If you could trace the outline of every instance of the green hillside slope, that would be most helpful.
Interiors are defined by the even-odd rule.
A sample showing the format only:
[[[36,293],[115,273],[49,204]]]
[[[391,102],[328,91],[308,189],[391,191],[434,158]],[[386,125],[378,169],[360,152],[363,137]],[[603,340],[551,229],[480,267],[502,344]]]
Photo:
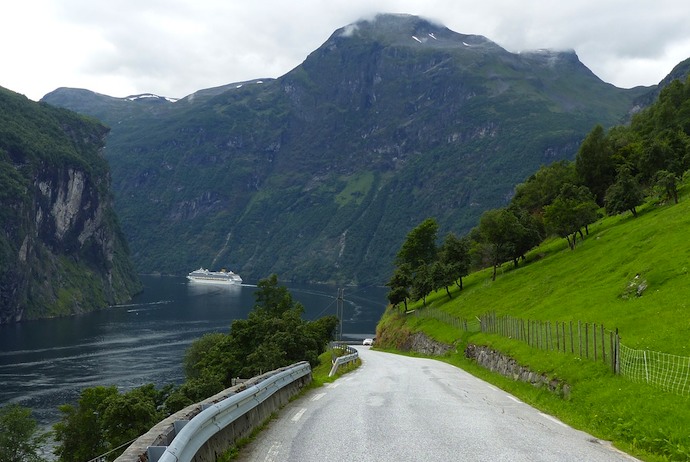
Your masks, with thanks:
[[[391,340],[419,330],[442,342],[456,345],[458,353],[448,358],[508,389],[523,399],[596,436],[614,441],[618,446],[646,460],[690,460],[690,415],[687,396],[680,396],[615,375],[604,364],[583,360],[572,354],[542,352],[521,342],[494,335],[462,332],[423,314],[436,310],[449,314],[452,318],[473,319],[490,311],[523,319],[604,324],[609,329],[619,328],[622,344],[633,349],[657,351],[683,357],[690,356],[688,305],[690,301],[690,243],[687,238],[690,221],[690,186],[686,180],[679,204],[649,202],[641,207],[637,219],[629,213],[603,219],[590,227],[590,233],[572,252],[564,239],[551,239],[528,254],[527,263],[517,269],[507,262],[492,283],[490,269],[474,273],[464,280],[464,289],[452,291],[451,300],[443,289],[427,297],[427,308],[419,302],[410,309],[417,309],[419,316],[403,315],[391,307],[380,323],[378,329],[379,346],[393,346]],[[568,384],[571,392],[565,397],[483,372],[461,356],[469,343],[489,346],[506,354],[532,370]],[[644,281],[648,287],[639,295],[628,288],[633,281]]]

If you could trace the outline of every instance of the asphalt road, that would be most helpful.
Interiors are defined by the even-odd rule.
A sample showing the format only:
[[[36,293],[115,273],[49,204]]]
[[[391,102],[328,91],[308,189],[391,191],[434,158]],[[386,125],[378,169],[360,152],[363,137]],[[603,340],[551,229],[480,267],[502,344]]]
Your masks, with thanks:
[[[281,410],[278,417],[250,444],[242,450],[238,460],[268,462],[288,461],[313,462],[336,461],[416,461],[542,461],[546,462],[569,461],[632,461],[636,459],[521,402],[516,398],[453,366],[434,360],[407,357],[373,351],[366,347],[357,347],[364,365],[329,385],[310,391]]]

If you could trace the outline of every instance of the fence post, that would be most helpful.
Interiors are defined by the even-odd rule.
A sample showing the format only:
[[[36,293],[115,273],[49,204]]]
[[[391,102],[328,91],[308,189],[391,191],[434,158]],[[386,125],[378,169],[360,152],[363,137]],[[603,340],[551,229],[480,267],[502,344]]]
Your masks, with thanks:
[[[593,341],[592,339],[593,346],[594,360],[596,363],[597,359],[597,346],[596,329],[596,325],[594,322],[593,327]]]
[[[620,338],[618,330],[618,328],[616,328],[615,335],[615,372],[616,374],[620,374]]]
[[[589,359],[589,334],[588,323],[585,323],[585,350],[586,358]]]
[[[615,362],[614,341],[614,334],[611,330],[610,335],[610,349],[611,363],[610,365],[614,374],[616,373],[615,366]]]
[[[559,325],[560,325],[558,321],[556,321],[556,334],[557,351],[561,352],[560,351],[560,329]]]
[[[570,330],[570,337],[571,343],[570,341],[571,347],[571,354],[574,354],[574,347],[573,328],[573,323],[571,320],[569,324]]]
[[[578,320],[578,335],[579,351],[579,355],[581,359],[583,356],[582,334],[582,325],[581,321]]]
[[[601,330],[601,334],[602,360],[605,364],[606,362],[605,341],[605,330],[603,324],[600,326]]]

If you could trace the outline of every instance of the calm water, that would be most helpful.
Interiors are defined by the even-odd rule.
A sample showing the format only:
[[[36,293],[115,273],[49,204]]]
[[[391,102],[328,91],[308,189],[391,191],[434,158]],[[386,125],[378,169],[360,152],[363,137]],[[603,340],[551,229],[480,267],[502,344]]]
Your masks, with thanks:
[[[181,363],[185,350],[193,340],[208,332],[227,332],[233,319],[244,318],[254,305],[255,286],[230,286],[190,285],[184,278],[146,276],[142,278],[145,288],[130,304],[76,317],[32,322],[0,327],[0,405],[14,402],[33,409],[35,418],[45,426],[59,420],[58,405],[76,402],[82,389],[99,385],[114,385],[124,390],[148,383],[159,385],[182,382],[183,378]],[[386,306],[385,288],[345,288],[343,340],[359,340],[373,335],[376,324]],[[337,287],[286,285],[294,297],[305,306],[304,318],[309,320],[336,313]]]

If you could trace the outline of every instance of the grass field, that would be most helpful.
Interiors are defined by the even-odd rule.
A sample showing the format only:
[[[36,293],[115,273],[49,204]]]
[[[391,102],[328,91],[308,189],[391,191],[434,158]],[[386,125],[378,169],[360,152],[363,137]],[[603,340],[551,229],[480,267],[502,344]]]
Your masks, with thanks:
[[[594,323],[619,330],[622,344],[630,348],[651,350],[681,356],[690,356],[690,202],[689,186],[684,184],[679,204],[648,203],[639,208],[637,219],[629,213],[603,219],[591,226],[589,234],[571,251],[564,239],[551,239],[528,254],[526,262],[516,269],[509,263],[504,264],[494,282],[490,270],[476,272],[464,279],[464,289],[451,291],[451,300],[443,289],[427,297],[427,308],[419,302],[409,307],[418,310],[437,309],[459,318],[471,319],[491,311],[531,320]],[[616,375],[604,364],[583,360],[574,355],[540,351],[520,342],[495,335],[462,332],[441,321],[422,317],[403,316],[395,309],[389,309],[379,323],[377,336],[386,340],[419,330],[438,340],[457,346],[457,352],[443,359],[466,369],[506,389],[522,399],[576,427],[610,441],[623,450],[649,461],[690,460],[690,398],[675,395],[645,384],[638,384]],[[488,345],[510,356],[531,369],[568,383],[572,392],[565,397],[487,372],[465,358],[462,352],[468,343]],[[643,281],[647,288],[639,295],[629,285]]]

